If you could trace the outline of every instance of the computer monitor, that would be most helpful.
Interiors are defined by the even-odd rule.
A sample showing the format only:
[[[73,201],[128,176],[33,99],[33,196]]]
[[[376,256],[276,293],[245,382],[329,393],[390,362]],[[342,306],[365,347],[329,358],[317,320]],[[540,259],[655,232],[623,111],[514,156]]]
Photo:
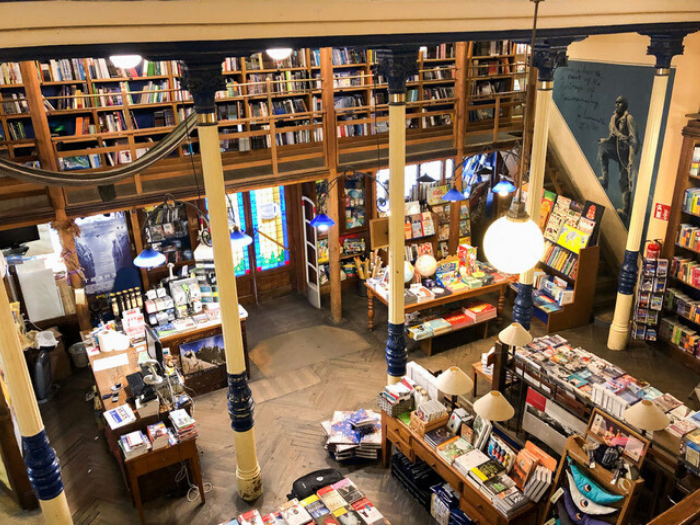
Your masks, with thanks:
[[[149,358],[157,361],[163,371],[165,369],[163,359],[163,349],[162,344],[159,338],[155,332],[150,326],[146,326],[145,331],[146,337],[147,351]]]
[[[0,231],[0,249],[18,249],[22,244],[40,239],[39,232],[37,226],[27,226],[29,227],[24,227]]]

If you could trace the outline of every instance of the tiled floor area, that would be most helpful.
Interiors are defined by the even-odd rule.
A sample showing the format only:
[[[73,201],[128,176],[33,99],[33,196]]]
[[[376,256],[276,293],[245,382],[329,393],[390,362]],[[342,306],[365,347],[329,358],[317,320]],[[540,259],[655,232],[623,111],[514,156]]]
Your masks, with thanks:
[[[160,497],[145,504],[148,524],[214,525],[254,506],[266,514],[285,501],[293,480],[310,470],[333,466],[348,474],[394,525],[430,524],[431,518],[379,464],[337,465],[324,450],[325,435],[319,423],[331,416],[333,411],[375,407],[375,397],[387,381],[384,348],[386,333],[386,309],[378,308],[375,319],[378,327],[374,332],[367,332],[366,300],[349,291],[343,298],[344,323],[334,326],[328,319],[328,310],[315,310],[300,296],[285,297],[259,306],[249,306],[248,334],[253,366],[251,386],[256,398],[255,431],[265,493],[253,506],[237,498],[235,471],[235,448],[227,414],[224,389],[197,398],[195,415],[198,425],[204,479],[213,485],[205,506],[179,498]],[[57,398],[41,407],[50,439],[60,458],[67,496],[76,524],[135,524],[139,521],[115,460],[109,456],[102,435],[97,430],[92,405],[83,399],[92,382],[89,370],[83,369],[63,384]],[[684,401],[700,378],[659,351],[643,344],[635,344],[622,354],[608,351],[605,347],[607,327],[596,324],[560,333],[574,344],[589,349]],[[409,357],[435,369],[457,364],[466,370],[490,347],[491,341],[474,340],[482,330],[466,330],[444,338],[437,347],[453,345],[428,359],[412,342]],[[0,496],[0,524],[25,525],[43,523],[39,512],[23,512],[6,496]],[[533,333],[540,334],[543,326],[535,321]],[[495,336],[498,330],[493,326],[489,335]]]

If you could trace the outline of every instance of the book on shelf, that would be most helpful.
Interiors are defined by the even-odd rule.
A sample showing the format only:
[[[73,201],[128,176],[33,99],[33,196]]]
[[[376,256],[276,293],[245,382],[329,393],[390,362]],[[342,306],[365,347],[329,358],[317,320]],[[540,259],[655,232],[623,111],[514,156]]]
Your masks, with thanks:
[[[19,64],[18,62],[2,62],[0,65],[0,85],[4,85],[21,84],[23,81]]]

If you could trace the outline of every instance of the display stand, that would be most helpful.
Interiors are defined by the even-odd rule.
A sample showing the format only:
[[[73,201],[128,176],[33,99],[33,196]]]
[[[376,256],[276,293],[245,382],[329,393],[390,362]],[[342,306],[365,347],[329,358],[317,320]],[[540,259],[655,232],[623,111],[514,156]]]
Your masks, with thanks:
[[[567,462],[567,456],[571,458],[579,469],[587,476],[596,482],[609,492],[623,496],[623,498],[617,502],[605,505],[617,508],[618,512],[613,514],[614,519],[607,516],[595,516],[596,519],[604,518],[612,524],[621,525],[627,522],[639,491],[643,483],[643,479],[627,480],[623,484],[629,488],[622,488],[617,484],[612,484],[613,473],[597,464],[593,468],[589,468],[588,456],[583,447],[585,440],[579,436],[573,436],[568,438],[565,451],[561,458],[552,487],[550,497],[546,498],[545,520],[549,518],[551,509],[554,505],[551,501],[551,497],[559,488],[568,484],[564,472]]]

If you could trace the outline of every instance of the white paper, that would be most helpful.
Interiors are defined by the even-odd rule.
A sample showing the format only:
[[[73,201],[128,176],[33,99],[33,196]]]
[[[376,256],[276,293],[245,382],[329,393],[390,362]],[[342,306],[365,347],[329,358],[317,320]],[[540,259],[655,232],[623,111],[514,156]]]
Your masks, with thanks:
[[[96,372],[108,369],[126,365],[129,363],[128,354],[127,353],[112,356],[94,361],[92,365],[93,371]]]
[[[49,269],[45,269],[31,272],[20,272],[18,275],[24,301],[29,317],[32,322],[38,322],[47,319],[51,319],[64,316],[64,311],[63,306],[58,289],[55,283],[53,271]]]

